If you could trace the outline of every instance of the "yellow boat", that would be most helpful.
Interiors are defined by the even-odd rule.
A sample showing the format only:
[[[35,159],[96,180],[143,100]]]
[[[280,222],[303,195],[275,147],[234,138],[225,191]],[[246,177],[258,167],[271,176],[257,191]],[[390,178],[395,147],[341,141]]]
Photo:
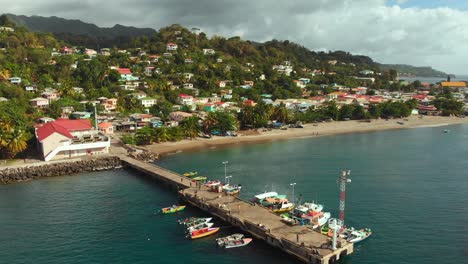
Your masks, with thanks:
[[[286,207],[282,207],[278,209],[273,209],[272,211],[275,213],[283,213],[288,212],[294,209],[295,208],[294,203],[293,205]]]
[[[192,177],[197,175],[199,173],[197,172],[187,172],[183,174],[183,176],[188,177]]]
[[[190,235],[191,235],[191,239],[196,239],[208,236],[213,234],[219,231],[220,228],[204,228],[202,229],[193,231]]]
[[[178,212],[184,210],[186,206],[174,206],[170,207],[162,208],[161,211],[162,213],[166,214]]]

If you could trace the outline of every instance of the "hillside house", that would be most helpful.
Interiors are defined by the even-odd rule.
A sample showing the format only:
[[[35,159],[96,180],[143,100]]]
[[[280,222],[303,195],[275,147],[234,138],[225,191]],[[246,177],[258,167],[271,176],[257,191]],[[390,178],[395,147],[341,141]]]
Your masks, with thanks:
[[[194,88],[193,84],[191,83],[184,83],[183,86],[184,89],[189,89]]]
[[[36,90],[38,90],[36,85],[26,85],[24,88],[26,92],[34,93],[38,91]]]
[[[103,133],[104,134],[109,135],[113,135],[114,133],[114,128],[112,124],[112,123],[107,122],[103,122],[98,124],[99,131]]]
[[[157,99],[149,97],[147,97],[140,99],[141,106],[142,104],[144,108],[149,108],[151,107],[157,103]]]
[[[193,96],[185,94],[179,94],[178,100],[179,104],[186,105],[193,104],[194,99]]]
[[[185,118],[192,117],[193,115],[193,114],[185,112],[179,111],[174,111],[176,112],[171,112],[169,115],[170,119],[174,121],[179,122],[183,121]]]
[[[120,77],[119,81],[123,82],[130,81],[137,81],[140,79],[137,77],[133,76],[133,74],[130,69],[126,68],[118,68],[117,71],[119,72],[120,76]]]
[[[147,67],[145,67],[145,72],[144,70],[145,75],[149,76],[153,76],[152,75],[154,71],[155,67],[149,66]]]
[[[40,127],[36,131],[36,138],[44,160],[49,161],[53,159],[59,159],[70,158],[80,156],[106,154],[109,152],[110,142],[110,138],[96,130],[92,126],[90,120],[77,120],[59,119],[53,122],[49,122]]]
[[[90,112],[80,111],[76,111],[71,114],[71,119],[90,119],[92,115],[92,113]]]
[[[85,49],[84,54],[90,57],[91,58],[96,56],[97,55],[97,51],[96,51],[93,49]]]
[[[215,53],[216,52],[212,49],[203,49],[203,54],[206,55],[214,55]]]
[[[193,62],[194,61],[190,58],[185,58],[184,62],[187,64],[192,64]]]
[[[66,46],[62,47],[60,50],[60,54],[63,55],[71,55],[75,53],[75,49],[74,48],[70,48]]]
[[[374,75],[374,71],[368,70],[363,70],[359,72],[361,75]]]
[[[15,84],[21,84],[22,80],[20,77],[12,77],[8,79],[10,83]]]
[[[72,88],[74,92],[74,93],[79,94],[83,94],[84,90],[83,88],[79,87],[72,87]]]
[[[168,43],[166,46],[166,50],[169,51],[176,51],[178,49],[178,45],[174,43],[170,42],[172,43]]]
[[[29,100],[29,103],[32,107],[37,108],[44,108],[49,107],[49,100],[46,99],[41,97],[37,97],[39,98],[36,98]]]
[[[53,89],[52,90],[46,91],[41,94],[42,97],[51,101],[54,100],[58,100],[60,97],[59,92]]]
[[[226,82],[224,81],[220,81],[216,82],[216,83],[219,88],[223,88],[226,87]]]

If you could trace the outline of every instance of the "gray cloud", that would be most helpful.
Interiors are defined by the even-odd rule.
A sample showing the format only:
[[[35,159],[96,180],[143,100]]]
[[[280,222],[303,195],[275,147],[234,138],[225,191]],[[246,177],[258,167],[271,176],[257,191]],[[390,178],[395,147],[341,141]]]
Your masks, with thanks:
[[[247,39],[263,41],[273,38],[291,40],[315,50],[345,50],[357,54],[368,55],[380,62],[389,63],[404,63],[423,66],[430,65],[436,68],[454,73],[467,73],[466,64],[468,57],[468,49],[465,44],[468,40],[468,11],[464,11],[447,8],[432,9],[404,8],[397,6],[387,6],[385,0],[291,0],[287,1],[251,0],[143,0],[125,1],[121,0],[105,1],[83,0],[79,1],[61,0],[43,0],[39,1],[17,0],[13,3],[9,1],[0,0],[4,11],[16,14],[54,16],[77,19],[103,26],[112,26],[117,23],[125,25],[158,28],[176,23],[189,27],[197,26],[209,34],[229,36],[239,35]]]

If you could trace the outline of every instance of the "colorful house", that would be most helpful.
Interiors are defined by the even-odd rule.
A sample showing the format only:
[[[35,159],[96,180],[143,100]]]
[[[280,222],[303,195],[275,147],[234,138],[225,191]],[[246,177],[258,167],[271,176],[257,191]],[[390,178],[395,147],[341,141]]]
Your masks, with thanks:
[[[169,51],[176,51],[178,49],[178,45],[174,43],[168,43],[166,47],[166,50]]]
[[[111,135],[114,134],[114,128],[112,124],[112,123],[107,122],[103,122],[99,124],[98,125],[99,131],[107,135]]]
[[[29,101],[31,106],[37,108],[45,108],[49,106],[49,100],[41,97],[32,99]]]

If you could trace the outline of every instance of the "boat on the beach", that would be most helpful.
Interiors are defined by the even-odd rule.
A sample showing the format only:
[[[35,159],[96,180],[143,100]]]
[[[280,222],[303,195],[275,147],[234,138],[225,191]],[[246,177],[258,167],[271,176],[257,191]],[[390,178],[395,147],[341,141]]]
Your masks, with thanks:
[[[215,223],[205,222],[204,223],[200,223],[189,227],[187,227],[187,231],[190,232],[194,232],[192,231],[199,230],[205,228],[209,228],[213,226],[214,224]]]
[[[199,173],[194,171],[192,172],[187,172],[182,175],[186,177],[191,177],[196,175]]]
[[[365,228],[364,229],[356,230],[351,231],[346,238],[347,241],[351,243],[357,243],[362,241],[368,238],[372,233],[371,229]]]
[[[220,238],[217,238],[216,241],[219,247],[220,246],[224,246],[227,242],[242,239],[244,238],[244,235],[239,233],[234,233],[236,234],[232,234],[232,235]]]
[[[219,231],[220,228],[216,228],[218,227],[214,228],[205,228],[198,230],[196,230],[190,233],[191,240],[192,239],[196,239],[208,236],[214,234]]]
[[[173,213],[178,212],[184,210],[186,206],[184,205],[180,206],[172,205],[174,206],[163,208],[162,207],[161,212],[165,214]]]
[[[249,244],[252,240],[252,238],[245,238],[241,239],[232,241],[227,241],[229,242],[225,243],[224,247],[227,249],[231,248],[235,248],[245,246]]]

